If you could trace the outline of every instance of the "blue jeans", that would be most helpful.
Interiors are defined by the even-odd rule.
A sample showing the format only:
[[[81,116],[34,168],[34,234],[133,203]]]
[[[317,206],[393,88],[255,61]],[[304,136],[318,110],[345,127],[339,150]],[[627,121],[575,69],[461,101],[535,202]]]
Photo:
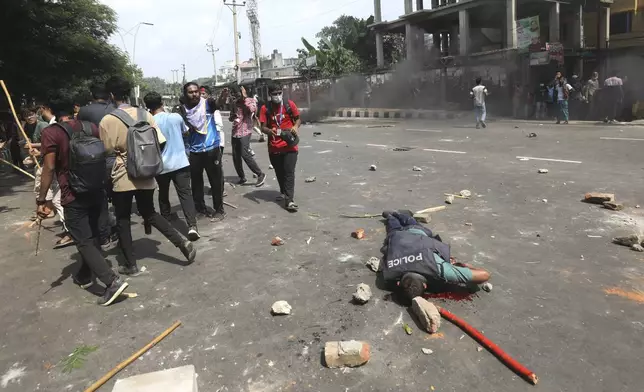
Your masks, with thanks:
[[[569,120],[568,100],[558,100],[558,106],[559,110],[557,116],[557,120],[558,122],[562,120],[566,122]]]
[[[476,120],[477,125],[481,122],[485,122],[486,116],[486,107],[484,103],[482,106],[475,105],[474,110],[475,110]]]

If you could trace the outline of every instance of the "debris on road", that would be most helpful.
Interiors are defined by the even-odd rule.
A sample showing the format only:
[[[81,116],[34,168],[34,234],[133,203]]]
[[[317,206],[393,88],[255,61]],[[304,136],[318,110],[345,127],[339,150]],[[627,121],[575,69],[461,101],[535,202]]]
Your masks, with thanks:
[[[370,288],[367,284],[362,283],[357,286],[356,292],[353,295],[353,299],[355,303],[362,304],[364,304],[368,302],[372,295],[372,292]]]
[[[441,211],[446,209],[446,206],[438,206],[436,207],[431,207],[423,210],[417,211],[416,210],[415,214],[419,214],[430,213]]]
[[[483,348],[479,346],[478,345],[477,350],[478,352],[482,352],[483,350]]]
[[[431,222],[431,218],[430,214],[426,213],[422,214],[414,214],[413,217],[417,222],[427,224]]]
[[[640,208],[640,205],[639,204],[634,207],[638,209]]]
[[[285,241],[279,237],[277,236],[273,238],[271,242],[272,246],[281,246],[285,244]]]
[[[235,205],[225,201],[222,203],[234,209],[238,209],[239,208]]]
[[[454,195],[447,195],[445,199],[445,203],[449,204],[453,204],[454,200]]]
[[[422,348],[421,350],[425,355],[429,355],[433,353],[433,350],[432,350],[428,348]]]
[[[308,215],[311,217],[320,217],[320,214],[316,213],[309,213]]]
[[[528,136],[530,138],[536,138],[537,136],[537,134],[533,132],[531,133],[529,133]],[[544,124],[539,124],[542,125]]]
[[[375,165],[371,165],[370,167],[370,171],[375,171],[377,170],[377,166]]]
[[[352,237],[357,239],[360,240],[364,238],[365,234],[365,233],[364,229],[357,229],[356,231],[352,232]]]
[[[417,166],[413,166],[412,170],[417,172],[421,172],[422,170],[423,169]]]
[[[631,247],[632,250],[639,252],[644,252],[644,247],[641,246],[643,245],[637,244],[633,244]]]
[[[347,218],[353,218],[357,219],[364,218],[373,218],[382,217],[382,214],[341,214],[340,217]]]
[[[544,203],[547,203],[548,201],[548,199],[544,199],[546,198],[542,199],[543,204]]]
[[[269,165],[268,169],[271,170],[273,170],[274,169],[272,165]]]
[[[468,226],[472,226],[472,223],[470,222],[466,222],[465,225]]]
[[[236,187],[236,185],[230,182],[226,183],[231,186],[231,188],[235,189]]]
[[[314,176],[310,177],[309,177],[305,179],[306,184],[307,183],[311,183],[316,181],[316,177]]]
[[[630,247],[636,244],[641,244],[642,240],[640,236],[635,234],[631,234],[633,235],[612,238],[614,239],[611,241],[616,244],[625,246]]]
[[[493,290],[493,285],[491,283],[487,282],[485,282],[481,287],[482,290],[489,293],[490,292]]]
[[[414,148],[408,147],[396,147],[392,150],[398,152],[406,152],[411,150]]]
[[[407,335],[412,335],[413,331],[411,327],[406,323],[404,323],[402,327],[403,327],[403,329]]]
[[[366,264],[368,268],[374,272],[378,272],[380,269],[380,265],[381,261],[379,258],[375,257],[371,257]]]
[[[313,132],[313,135],[314,137],[322,135],[322,133],[320,132]]]
[[[275,315],[289,315],[291,312],[292,308],[290,304],[286,301],[280,300],[282,301],[277,301],[272,305],[271,310],[272,314]]]
[[[417,297],[412,300],[412,310],[417,317],[420,323],[426,331],[432,334],[437,332],[439,328],[441,323],[441,319],[440,314],[438,310],[434,304],[428,301],[421,297]]]
[[[612,201],[607,201],[603,203],[604,208],[615,211],[620,211],[624,209],[624,208],[623,204],[614,202]]]
[[[459,193],[460,196],[464,198],[470,198],[472,196],[472,192],[466,189],[465,190],[461,190]]]
[[[351,340],[352,341],[342,341],[326,342],[324,352],[325,363],[328,368],[355,367],[361,366],[368,362],[370,358],[370,347],[367,342]]]
[[[588,238],[602,238],[602,236],[598,235],[587,235]]]
[[[455,198],[464,199],[469,199],[469,197],[462,196],[459,194],[444,193],[444,196],[451,196]]]
[[[311,241],[312,241],[313,237],[309,237],[306,242],[307,245],[310,245]]]
[[[520,161],[529,161],[529,158],[528,158],[522,157],[524,158],[519,158]]]
[[[541,174],[545,174],[549,172],[549,170],[547,169],[538,169],[538,173]]]
[[[583,201],[587,203],[603,205],[604,202],[611,202],[615,200],[615,195],[612,193],[591,192],[584,194],[584,199]]]

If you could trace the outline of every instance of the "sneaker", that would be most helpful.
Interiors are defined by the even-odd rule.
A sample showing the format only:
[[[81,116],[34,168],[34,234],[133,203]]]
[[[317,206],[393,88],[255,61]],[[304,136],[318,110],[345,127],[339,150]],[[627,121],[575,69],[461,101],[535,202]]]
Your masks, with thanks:
[[[140,276],[142,272],[140,271],[136,265],[130,266],[119,265],[117,270],[119,274],[123,275],[127,275],[131,277],[135,277]]]
[[[94,282],[91,278],[80,278],[76,276],[72,276],[72,280],[74,284],[78,285],[83,290],[87,289],[92,286]]]
[[[112,233],[114,234],[111,234],[109,238],[108,238],[100,245],[103,252],[108,252],[114,249],[118,246],[119,238],[117,233]]]
[[[197,241],[199,238],[200,240],[200,235],[198,231],[196,226],[192,226],[189,228],[188,235],[188,239],[191,241]]]
[[[242,178],[236,183],[239,185],[243,185],[247,183],[247,179],[246,178]]]
[[[558,119],[556,122],[556,124],[560,124],[561,123]]]
[[[284,194],[280,194],[280,195],[276,197],[276,201],[281,201],[285,199],[285,195]]]
[[[196,250],[193,245],[191,241],[185,241],[179,248],[184,256],[187,260],[189,264],[193,263],[196,257]]]
[[[287,204],[286,209],[291,212],[297,212],[299,207],[298,206],[294,201],[292,201]]]
[[[570,123],[568,121],[564,121],[564,125],[565,123],[566,125]]]
[[[223,221],[226,217],[226,213],[224,212],[216,212],[213,216],[211,220],[211,222],[219,222]]]
[[[257,182],[255,186],[258,187],[262,187],[264,184],[265,183],[266,175],[265,173],[261,173],[258,177],[258,178]]]
[[[480,129],[480,125],[481,124],[477,123],[475,128],[478,129]]]
[[[486,123],[483,121],[482,120],[481,125],[484,129],[485,128],[487,127]]]
[[[129,285],[127,282],[123,281],[120,277],[116,277],[110,285],[106,288],[104,293],[97,301],[98,304],[102,306],[108,306],[114,302],[123,292]]]
[[[266,140],[264,135],[262,135],[259,137],[259,142],[261,143],[266,141],[264,140]]]
[[[254,150],[250,149],[249,151],[251,155],[251,156],[255,156],[255,154]]]

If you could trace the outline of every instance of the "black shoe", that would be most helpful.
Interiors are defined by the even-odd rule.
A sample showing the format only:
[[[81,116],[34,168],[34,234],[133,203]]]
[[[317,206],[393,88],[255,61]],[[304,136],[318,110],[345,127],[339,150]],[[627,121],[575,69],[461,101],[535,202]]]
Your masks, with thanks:
[[[179,248],[184,256],[187,260],[189,264],[193,263],[196,257],[196,250],[193,245],[191,241],[185,241]]]
[[[97,301],[98,304],[102,306],[108,306],[114,302],[123,292],[129,285],[128,283],[123,281],[120,277],[116,277],[110,285],[106,289],[103,295]]]
[[[119,265],[117,271],[118,269],[119,274],[131,276],[129,277],[135,277],[140,276],[141,272],[136,265],[131,266],[127,266]]]
[[[481,126],[484,128],[488,127],[487,126],[485,122],[483,121],[481,121]]]
[[[208,210],[204,210],[202,211],[198,211],[197,216],[198,219],[204,219],[202,218],[210,219],[214,216]]]
[[[245,178],[240,178],[240,180],[236,183],[239,185],[243,185],[247,183],[247,179]]]
[[[116,248],[118,244],[119,239],[118,238],[118,234],[114,233],[116,234],[113,234],[100,245],[103,252],[108,252]]]
[[[224,212],[216,212],[213,216],[211,220],[211,222],[219,222],[223,221],[226,217],[226,213]]]
[[[78,285],[81,289],[86,289],[92,286],[94,282],[91,278],[80,278],[76,276],[72,276],[72,280],[74,284]]]
[[[261,173],[258,177],[257,184],[256,182],[256,187],[262,187],[265,183],[266,175],[265,173]]]
[[[291,201],[287,203],[286,208],[289,212],[297,212],[299,208],[299,206],[293,201]]]
[[[145,234],[147,235],[151,235],[152,233],[152,227],[150,223],[146,222],[144,222],[144,226]]]
[[[188,239],[193,242],[198,240],[199,238],[200,240],[200,235],[198,231],[196,226],[191,226],[189,229],[188,235]]]

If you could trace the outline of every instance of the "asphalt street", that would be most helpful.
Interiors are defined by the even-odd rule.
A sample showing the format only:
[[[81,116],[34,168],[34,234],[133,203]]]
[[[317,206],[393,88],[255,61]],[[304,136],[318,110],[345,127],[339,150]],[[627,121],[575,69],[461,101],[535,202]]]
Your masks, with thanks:
[[[644,127],[494,122],[480,131],[464,121],[380,121],[332,122],[303,126],[295,193],[301,212],[290,214],[274,201],[278,191],[264,145],[253,143],[258,162],[269,174],[265,188],[226,185],[227,201],[237,206],[221,224],[201,220],[197,262],[185,267],[180,252],[156,232],[146,237],[139,217],[132,217],[136,252],[148,272],[130,280],[129,292],[139,294],[107,308],[95,305],[96,296],[73,285],[70,276],[77,258],[75,249],[51,250],[60,228],[48,220],[43,226],[39,255],[35,257],[36,229],[28,227],[34,207],[31,181],[2,168],[0,172],[0,263],[2,267],[0,313],[0,391],[81,391],[179,319],[184,325],[100,389],[110,391],[115,379],[192,363],[197,368],[200,391],[534,391],[641,391],[641,355],[644,344],[644,254],[610,243],[613,236],[641,232],[644,222],[643,180]],[[372,213],[401,208],[415,210],[444,205],[444,193],[457,193],[466,188],[473,193],[471,200],[460,199],[433,215],[429,226],[451,245],[453,257],[492,271],[493,292],[479,292],[471,301],[433,300],[471,324],[540,377],[539,386],[528,385],[454,325],[444,320],[438,335],[428,336],[415,325],[407,309],[390,300],[375,274],[363,265],[372,256],[379,257],[385,229],[380,219],[348,219],[339,215]],[[325,341],[363,339],[371,344],[371,361],[356,369],[325,369],[320,360]],[[612,191],[627,208],[619,213],[581,202],[584,192]],[[64,374],[59,363],[79,345],[98,345],[79,369]],[[374,297],[364,306],[351,304],[351,296],[359,282],[371,285]],[[291,316],[271,316],[271,304],[284,299],[294,307]],[[225,160],[226,181],[237,182],[228,148]],[[365,228],[365,240],[350,238],[356,228]],[[275,235],[287,242],[281,247],[270,246]],[[413,335],[404,333],[403,322],[413,326]],[[176,196],[171,191],[174,207],[182,217]],[[107,257],[116,266],[118,250]],[[312,175],[317,181],[304,183]],[[434,350],[426,356],[422,348]]]

